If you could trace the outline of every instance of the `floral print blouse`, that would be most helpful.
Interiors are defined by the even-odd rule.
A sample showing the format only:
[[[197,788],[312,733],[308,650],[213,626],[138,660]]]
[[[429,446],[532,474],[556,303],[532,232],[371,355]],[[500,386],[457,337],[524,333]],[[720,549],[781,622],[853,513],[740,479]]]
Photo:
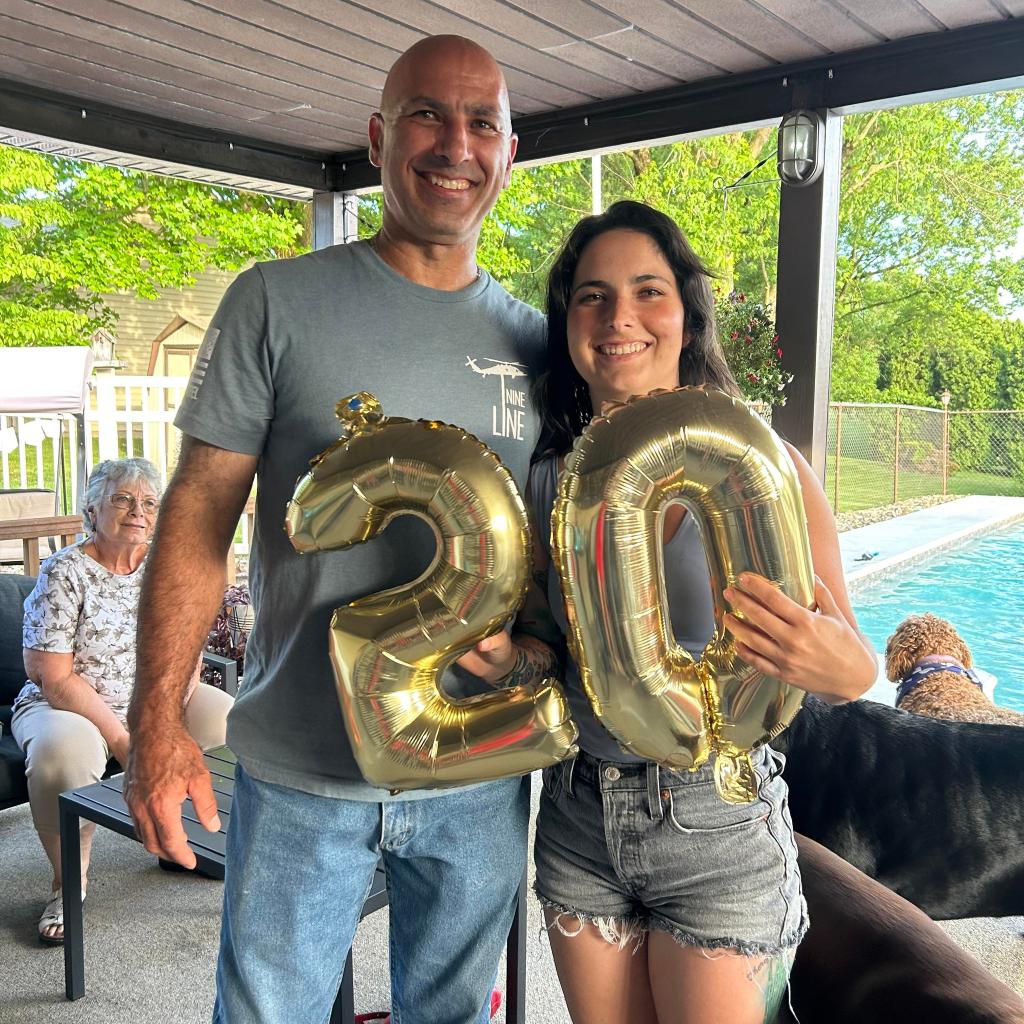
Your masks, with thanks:
[[[136,625],[141,586],[147,563],[145,559],[136,571],[127,575],[114,574],[83,552],[84,541],[58,551],[43,562],[35,587],[24,602],[23,647],[35,650],[58,653],[73,653],[73,670],[90,684],[124,724],[134,682],[136,661]],[[31,703],[46,701],[37,684],[28,680],[15,701],[14,710]]]

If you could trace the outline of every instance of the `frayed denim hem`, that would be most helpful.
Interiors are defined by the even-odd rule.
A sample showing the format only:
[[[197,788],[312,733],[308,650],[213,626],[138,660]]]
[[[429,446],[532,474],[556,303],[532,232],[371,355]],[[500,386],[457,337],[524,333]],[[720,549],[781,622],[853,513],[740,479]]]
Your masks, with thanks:
[[[555,919],[549,924],[542,924],[541,929],[542,934],[554,928],[570,939],[580,934],[586,924],[594,925],[606,941],[621,950],[632,944],[633,955],[641,948],[648,932],[644,921],[638,918],[624,919],[587,913],[557,903],[544,897],[534,885],[534,892],[541,906],[556,913]],[[561,921],[565,917],[573,918],[577,926],[572,930]]]
[[[593,924],[605,940],[621,950],[632,944],[634,955],[642,946],[648,933],[655,930],[667,934],[679,945],[700,949],[709,954],[718,953],[725,955],[730,953],[759,958],[772,958],[783,955],[794,955],[810,924],[805,918],[797,930],[783,937],[779,943],[764,943],[732,938],[702,939],[655,915],[643,919],[635,917],[626,919],[592,914],[557,903],[542,895],[534,884],[534,894],[543,908],[556,912],[557,917],[549,924],[542,925],[542,933],[555,928],[564,936],[572,938],[579,934],[586,924]],[[562,917],[573,918],[577,926],[572,930],[563,923]]]
[[[738,954],[750,957],[771,958],[783,955],[794,955],[797,947],[805,934],[808,926],[805,921],[797,931],[783,937],[780,942],[760,942],[730,938],[705,939],[696,937],[675,925],[656,916],[651,916],[647,922],[647,931],[659,931],[669,935],[677,944],[700,949],[709,953]]]

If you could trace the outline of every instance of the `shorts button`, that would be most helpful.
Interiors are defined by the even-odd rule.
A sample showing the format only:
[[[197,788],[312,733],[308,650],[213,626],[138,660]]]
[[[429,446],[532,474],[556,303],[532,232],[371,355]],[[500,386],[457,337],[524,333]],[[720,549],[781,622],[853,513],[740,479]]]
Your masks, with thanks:
[[[620,779],[621,775],[620,770],[613,765],[605,767],[604,772],[604,776],[607,781],[614,782]]]
[[[662,789],[660,795],[663,802],[668,802],[670,798],[670,793],[668,789]]]

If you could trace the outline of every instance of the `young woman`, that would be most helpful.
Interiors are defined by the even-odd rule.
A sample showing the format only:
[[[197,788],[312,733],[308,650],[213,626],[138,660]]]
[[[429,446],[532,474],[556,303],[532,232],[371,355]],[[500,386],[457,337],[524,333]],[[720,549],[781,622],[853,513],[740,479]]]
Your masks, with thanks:
[[[716,795],[710,763],[694,773],[663,769],[621,749],[594,716],[571,661],[566,668],[567,689],[580,732],[580,755],[546,771],[536,838],[536,890],[544,908],[554,959],[570,1013],[576,1024],[743,1024],[773,1020],[787,983],[793,954],[807,926],[780,755],[762,747],[755,755],[759,797],[747,807],[727,804]],[[604,403],[682,385],[701,385],[739,394],[717,341],[709,275],[673,220],[639,203],[622,202],[577,224],[552,270],[548,287],[550,369],[538,388],[554,447],[533,466],[529,498],[540,540],[539,567],[552,614],[564,633],[566,623],[559,586],[544,549],[557,475],[574,440]],[[876,675],[875,657],[856,627],[844,584],[835,524],[819,481],[799,453],[789,446],[802,488],[816,578],[814,611],[801,607],[758,576],[745,575],[724,597],[745,619],[726,616],[740,656],[759,669],[832,702],[856,698],[870,686]],[[698,658],[714,629],[708,568],[695,524],[681,506],[670,506],[664,517],[664,563],[671,621],[677,642]],[[498,635],[477,648],[489,676],[517,683],[528,676],[539,656],[536,639]],[[528,606],[517,631],[539,635],[537,613]]]

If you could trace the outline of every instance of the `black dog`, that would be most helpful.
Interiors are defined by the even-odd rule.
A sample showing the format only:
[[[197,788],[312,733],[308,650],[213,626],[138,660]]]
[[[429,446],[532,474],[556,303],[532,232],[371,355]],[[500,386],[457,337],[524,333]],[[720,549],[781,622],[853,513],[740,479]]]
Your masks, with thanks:
[[[954,722],[914,715],[867,700],[832,706],[810,696],[790,726],[771,745],[788,756],[784,776],[790,788],[790,807],[796,831],[817,842],[911,902],[935,920],[1024,914],[1024,729],[1015,726]]]

